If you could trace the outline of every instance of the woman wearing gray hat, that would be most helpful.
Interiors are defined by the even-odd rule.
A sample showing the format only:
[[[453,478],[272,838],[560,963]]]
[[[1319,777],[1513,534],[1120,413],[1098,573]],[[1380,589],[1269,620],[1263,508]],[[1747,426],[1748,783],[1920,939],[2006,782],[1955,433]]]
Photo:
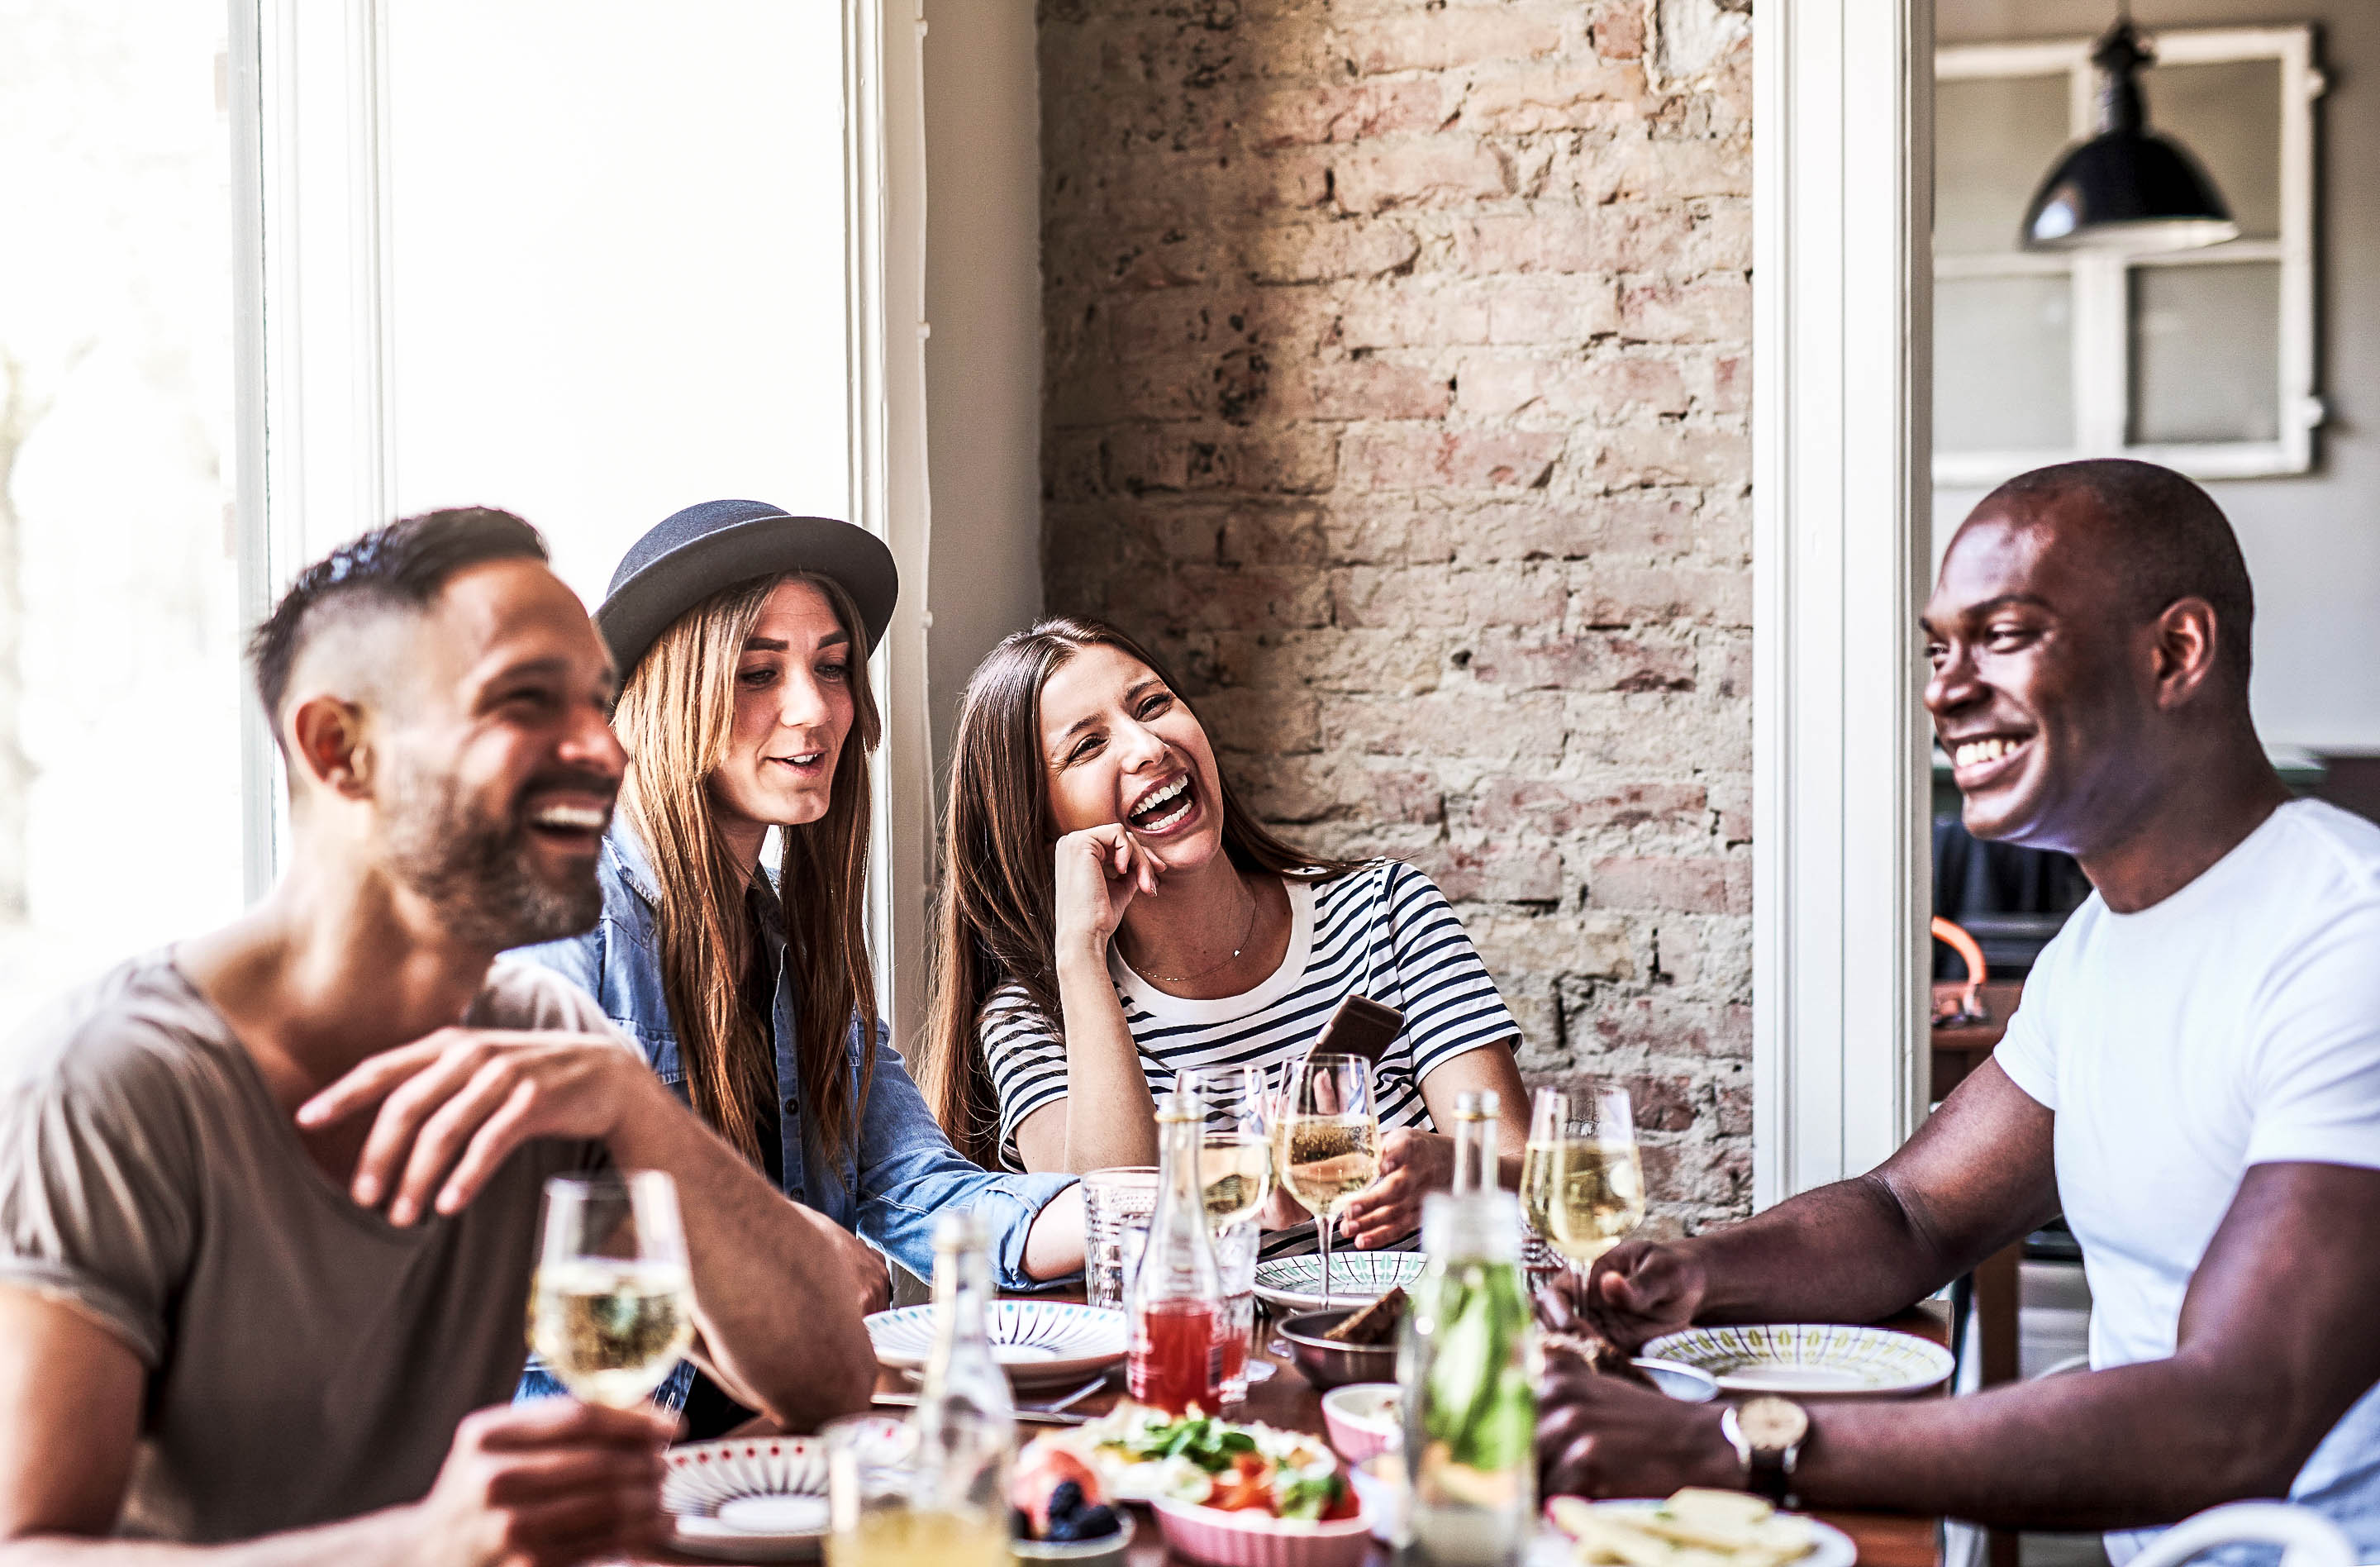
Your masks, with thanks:
[[[1002,1286],[1021,1289],[1081,1267],[1081,1209],[1066,1177],[989,1173],[953,1150],[891,1045],[874,995],[863,907],[871,810],[868,757],[880,732],[865,665],[892,611],[898,579],[888,550],[862,528],[747,501],[716,501],[681,510],[649,532],[625,555],[595,617],[624,677],[613,723],[632,759],[599,863],[605,906],[594,931],[516,954],[552,966],[587,989],[642,1049],[660,1076],[794,1198],[827,1215],[856,1236],[846,1255],[870,1310],[887,1303],[886,1255],[929,1275],[933,1216],[944,1207],[975,1207],[989,1218]],[[783,847],[775,865],[762,862],[771,828]]]

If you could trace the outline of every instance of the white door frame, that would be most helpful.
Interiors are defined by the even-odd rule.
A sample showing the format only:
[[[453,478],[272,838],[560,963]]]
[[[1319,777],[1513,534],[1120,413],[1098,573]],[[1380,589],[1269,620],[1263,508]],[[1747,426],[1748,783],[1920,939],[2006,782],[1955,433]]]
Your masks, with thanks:
[[[1755,7],[1755,1193],[1758,1206],[1873,1167],[1912,1133],[1925,1109],[1929,885],[1927,727],[1919,699],[1922,648],[1914,623],[1929,563],[1931,0],[1794,0]]]
[[[903,591],[873,663],[885,735],[875,759],[869,935],[882,1013],[901,1044],[921,1038],[926,998],[928,908],[932,884],[935,797],[929,704],[928,583],[930,535],[925,373],[926,172],[922,0],[844,0],[846,201],[852,520],[884,538],[899,569]]]

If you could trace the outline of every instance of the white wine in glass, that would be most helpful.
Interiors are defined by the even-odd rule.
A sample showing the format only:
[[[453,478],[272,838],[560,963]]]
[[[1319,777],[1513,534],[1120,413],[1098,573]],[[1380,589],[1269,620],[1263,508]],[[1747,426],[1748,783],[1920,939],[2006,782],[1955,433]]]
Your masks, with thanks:
[[[650,1398],[690,1345],[694,1330],[692,1293],[674,1185],[663,1172],[643,1171],[585,1179],[555,1177],[547,1184],[541,1253],[530,1303],[528,1342],[558,1381],[584,1403],[630,1408]]]
[[[1643,1222],[1646,1197],[1629,1097],[1623,1087],[1607,1085],[1581,1090],[1538,1089],[1524,1160],[1521,1197],[1524,1216],[1533,1229],[1575,1268],[1585,1269]]]
[[[1378,1176],[1379,1139],[1371,1063],[1362,1056],[1315,1052],[1295,1066],[1272,1136],[1275,1171],[1281,1186],[1315,1217],[1321,1262],[1323,1310],[1331,1308],[1330,1234],[1339,1214],[1352,1198]]]
[[[1272,1175],[1267,1087],[1262,1068],[1191,1069],[1183,1073],[1176,1087],[1203,1102],[1207,1122],[1200,1159],[1203,1201],[1210,1232],[1217,1234],[1257,1213],[1270,1194]]]
[[[1200,1158],[1204,1206],[1209,1229],[1219,1232],[1255,1215],[1270,1194],[1272,1160],[1270,1148],[1263,1137],[1236,1133],[1210,1134],[1205,1137]]]

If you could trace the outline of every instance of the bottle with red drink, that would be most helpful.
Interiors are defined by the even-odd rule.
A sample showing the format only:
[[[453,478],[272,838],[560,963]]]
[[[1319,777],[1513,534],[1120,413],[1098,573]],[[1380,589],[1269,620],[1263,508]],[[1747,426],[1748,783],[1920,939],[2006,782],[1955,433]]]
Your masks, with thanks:
[[[1200,1100],[1193,1094],[1179,1092],[1167,1096],[1157,1115],[1160,1147],[1159,1191],[1140,1263],[1126,1296],[1132,1331],[1126,1368],[1131,1397],[1177,1416],[1196,1410],[1211,1415],[1221,1407],[1222,1347],[1218,1331],[1223,1306],[1220,1276],[1206,1221],[1201,1178],[1204,1113]]]

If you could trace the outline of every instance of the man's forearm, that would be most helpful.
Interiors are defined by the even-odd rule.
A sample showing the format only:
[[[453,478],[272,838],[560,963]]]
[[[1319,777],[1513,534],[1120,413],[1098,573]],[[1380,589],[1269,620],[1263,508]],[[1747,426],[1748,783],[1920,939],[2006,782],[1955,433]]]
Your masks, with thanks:
[[[1915,1221],[1883,1181],[1871,1174],[1803,1193],[1744,1221],[1677,1244],[1701,1265],[1708,1286],[1695,1319],[1702,1321],[1870,1321],[1902,1310],[1972,1267],[1972,1260],[1947,1255],[1939,1240]]]
[[[785,1427],[802,1429],[867,1406],[873,1384],[875,1359],[844,1268],[813,1228],[832,1222],[786,1199],[744,1160],[649,1079],[658,1090],[650,1102],[638,1104],[608,1142],[614,1160],[625,1167],[665,1169],[677,1183],[704,1347],[729,1380],[761,1402],[765,1413]]]
[[[2063,1530],[2106,1529],[2168,1524],[2228,1500],[2284,1495],[2321,1433],[2289,1429],[2278,1401],[2179,1357],[2094,1373],[2074,1373],[1954,1399],[1813,1406],[1813,1431],[1797,1471],[1795,1489],[1807,1506],[1941,1513],[1998,1526]]]

